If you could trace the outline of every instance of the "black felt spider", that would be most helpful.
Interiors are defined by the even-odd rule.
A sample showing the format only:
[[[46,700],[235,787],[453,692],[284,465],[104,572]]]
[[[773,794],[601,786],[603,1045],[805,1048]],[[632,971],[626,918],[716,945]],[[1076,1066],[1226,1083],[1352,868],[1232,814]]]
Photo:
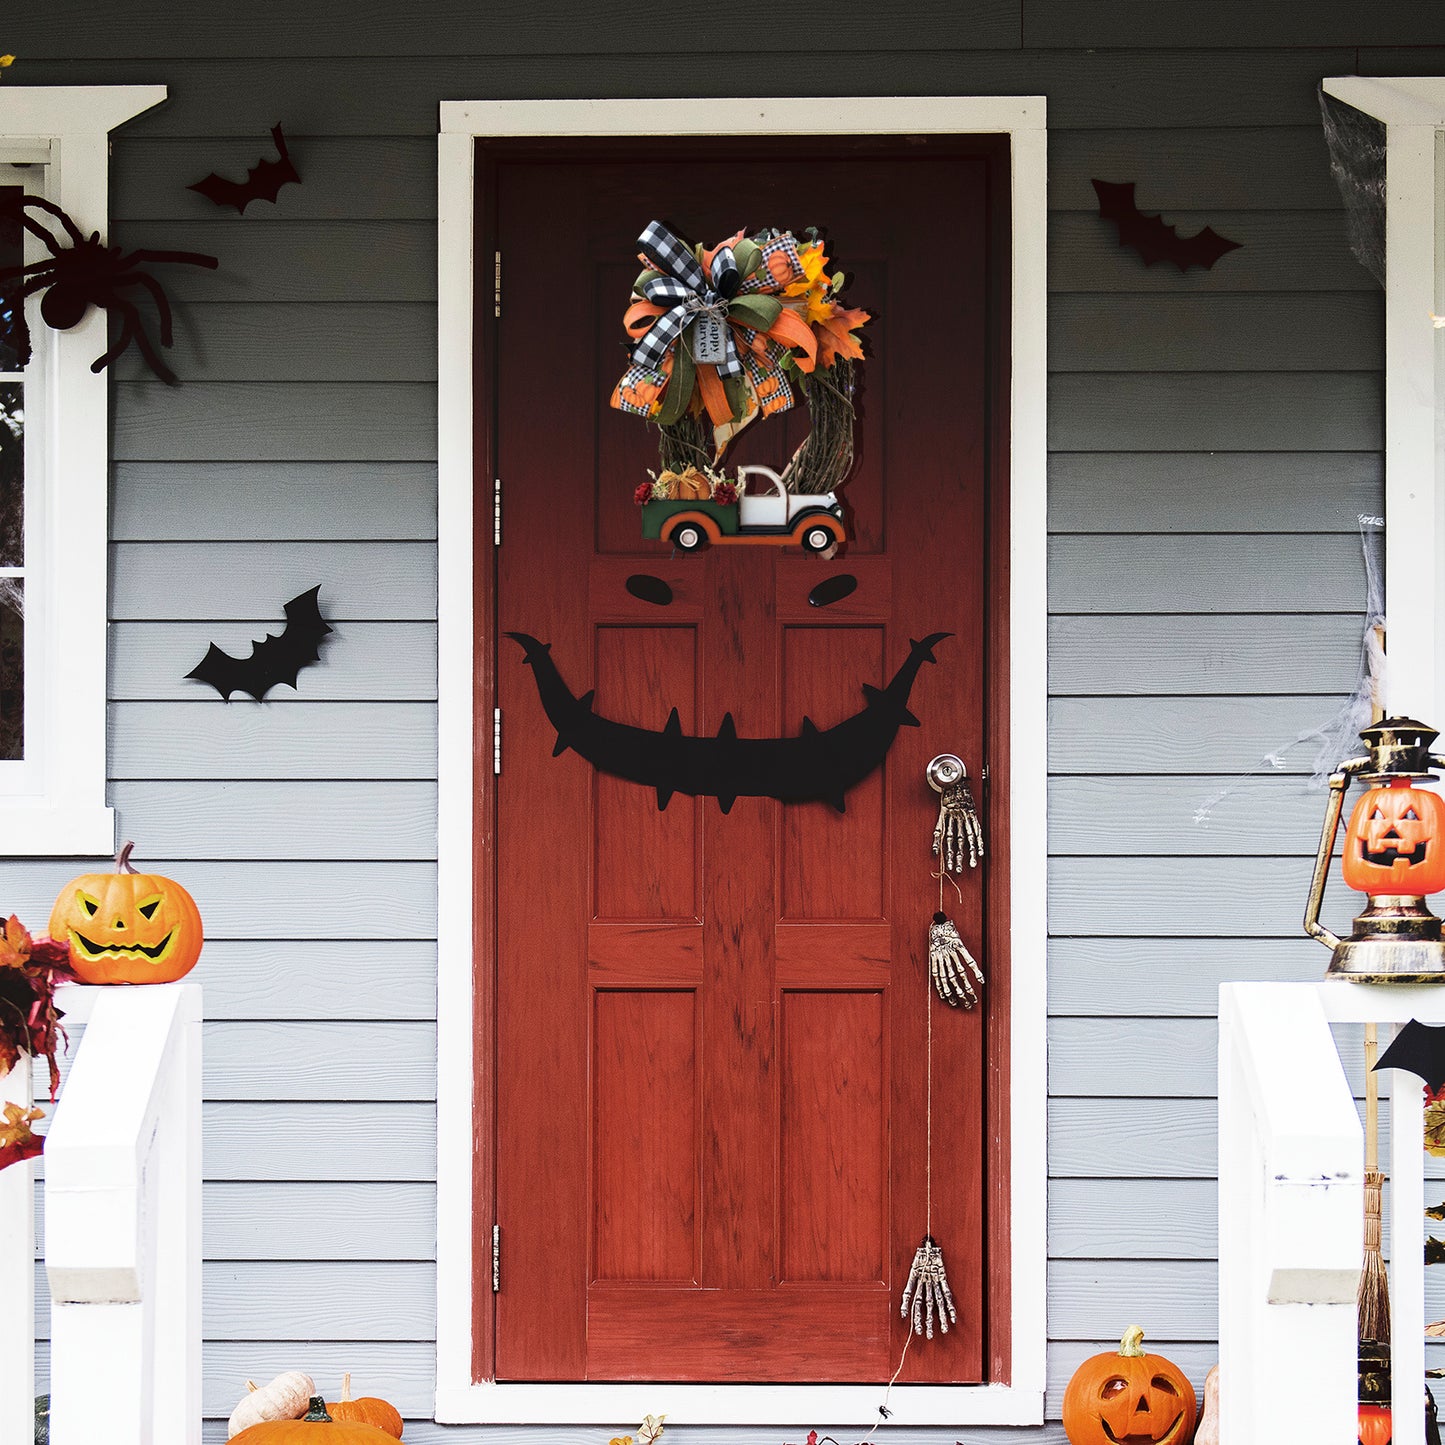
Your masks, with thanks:
[[[149,293],[158,312],[160,345],[172,346],[172,318],[169,302],[158,281],[140,268],[147,263],[182,263],[216,269],[218,258],[200,253],[143,249],[128,252],[101,242],[98,231],[87,238],[60,207],[40,197],[22,193],[2,204],[50,253],[50,258],[28,265],[0,269],[0,314],[8,313],[20,369],[30,362],[31,344],[22,304],[25,297],[42,290],[40,316],[52,329],[65,330],[77,325],[92,304],[120,316],[120,333],[114,344],[92,363],[92,370],[99,373],[134,341],[153,374],[169,384],[177,382],[174,373],[165,365],[146,333],[140,307],[124,292],[138,287]],[[70,244],[66,245],[43,224],[26,212],[29,207],[58,219]]]

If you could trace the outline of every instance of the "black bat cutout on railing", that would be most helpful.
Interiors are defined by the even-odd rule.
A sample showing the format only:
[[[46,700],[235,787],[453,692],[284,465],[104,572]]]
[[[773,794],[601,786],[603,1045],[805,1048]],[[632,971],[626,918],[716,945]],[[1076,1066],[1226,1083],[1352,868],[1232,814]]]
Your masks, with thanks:
[[[655,789],[660,810],[666,808],[673,794],[715,797],[726,814],[738,796],[769,797],[785,802],[825,801],[843,813],[846,792],[883,763],[900,726],[920,725],[906,705],[921,664],[935,661],[933,646],[953,634],[939,631],[911,644],[910,654],[884,689],[864,684],[865,708],[833,727],[821,730],[806,716],[796,737],[748,738],[738,737],[731,713],[725,714],[717,734],[706,738],[684,734],[674,706],[662,731],[650,731],[599,716],[593,710],[594,690],[576,697],[567,686],[550,655],[551,645],[522,632],[506,633],[524,649],[526,663],[532,667],[544,711],[557,734],[553,757],[571,749],[600,771]]]

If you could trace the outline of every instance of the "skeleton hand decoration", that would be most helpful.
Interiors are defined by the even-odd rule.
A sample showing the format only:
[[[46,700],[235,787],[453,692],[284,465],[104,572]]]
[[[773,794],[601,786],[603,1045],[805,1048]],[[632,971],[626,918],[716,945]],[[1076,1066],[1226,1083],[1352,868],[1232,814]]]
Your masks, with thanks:
[[[967,777],[966,773],[956,782],[940,789],[940,809],[933,835],[932,853],[940,858],[942,867],[947,871],[962,873],[965,859],[971,869],[975,867],[984,854],[982,830],[975,803]]]
[[[929,966],[934,985],[941,999],[952,1007],[962,1004],[965,1009],[971,1009],[978,999],[974,981],[981,987],[984,981],[982,970],[966,947],[952,922],[942,911],[935,913],[929,929]]]
[[[900,1311],[902,1318],[909,1319],[914,1334],[933,1338],[935,1309],[941,1333],[947,1334],[950,1322],[957,1323],[955,1304],[947,1279],[941,1250],[931,1235],[926,1235],[915,1253],[908,1281],[903,1292]]]

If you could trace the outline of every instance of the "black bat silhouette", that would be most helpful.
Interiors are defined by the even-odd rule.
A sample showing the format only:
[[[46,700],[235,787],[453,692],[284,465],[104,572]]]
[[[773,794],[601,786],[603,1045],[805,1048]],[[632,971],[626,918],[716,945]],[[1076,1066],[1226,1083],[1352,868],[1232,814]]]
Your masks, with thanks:
[[[288,183],[300,183],[301,178],[289,156],[281,125],[277,123],[270,132],[278,153],[277,160],[261,160],[249,169],[245,182],[235,182],[212,172],[200,182],[187,186],[219,206],[233,206],[243,214],[247,205],[256,200],[274,202],[281,187]]]
[[[281,634],[267,636],[253,644],[250,656],[244,659],[233,657],[212,643],[203,660],[185,676],[213,686],[228,702],[233,692],[245,692],[260,703],[270,688],[282,684],[295,688],[299,670],[319,660],[319,648],[322,638],[333,631],[319,613],[319,585],[285,603],[286,627]]]
[[[1420,1077],[1432,1091],[1438,1091],[1445,1079],[1445,1026],[1428,1026],[1412,1019],[1405,1023],[1393,1041],[1380,1057],[1375,1066],[1376,1070],[1394,1068],[1413,1073]]]
[[[526,663],[531,666],[545,714],[557,733],[554,757],[571,748],[599,770],[655,789],[659,808],[664,810],[674,793],[715,797],[725,814],[738,796],[764,796],[786,802],[827,801],[840,813],[845,809],[845,792],[880,766],[901,726],[920,726],[906,704],[921,664],[936,661],[932,648],[952,634],[934,633],[911,643],[910,655],[883,689],[864,683],[865,708],[833,727],[821,731],[805,716],[797,737],[739,738],[731,713],[726,713],[715,737],[684,735],[675,706],[660,733],[620,723],[593,713],[593,690],[578,698],[570,691],[550,655],[550,645],[520,631],[506,634],[523,647]]]
[[[1099,198],[1099,217],[1116,225],[1121,246],[1135,249],[1148,267],[1161,260],[1172,261],[1182,273],[1194,265],[1210,270],[1220,257],[1243,244],[1226,239],[1207,226],[1191,237],[1179,237],[1176,228],[1163,222],[1161,215],[1141,213],[1135,200],[1135,183],[1110,183],[1093,178],[1091,182]]]

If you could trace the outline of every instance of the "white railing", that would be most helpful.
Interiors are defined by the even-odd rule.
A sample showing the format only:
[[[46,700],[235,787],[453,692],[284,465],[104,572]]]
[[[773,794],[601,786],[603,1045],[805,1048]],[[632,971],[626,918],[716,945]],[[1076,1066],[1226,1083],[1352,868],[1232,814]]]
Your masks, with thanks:
[[[1312,984],[1238,983],[1221,986],[1219,1021],[1219,1247],[1221,1439],[1235,1441],[1298,1438],[1320,1445],[1356,1441],[1356,1280],[1363,1254],[1363,1145],[1358,1113],[1328,1025],[1335,1023],[1445,1023],[1445,987],[1377,986],[1335,981]],[[1387,1069],[1390,1152],[1386,1206],[1394,1246],[1390,1260],[1392,1428],[1395,1445],[1424,1443],[1424,1206],[1423,1095],[1415,1075]],[[1308,1381],[1304,1397],[1284,1402],[1275,1386],[1282,1377]]]
[[[1219,1017],[1219,1236],[1220,1440],[1235,1442],[1305,1439],[1313,1445],[1348,1445],[1356,1440],[1356,1296],[1363,1252],[1363,1134],[1318,988],[1308,984],[1237,983],[1221,986]],[[1306,1386],[1287,1400],[1278,1389],[1280,1379],[1296,1379]]]
[[[51,1442],[58,1445],[198,1445],[201,1435],[200,1363],[201,991],[197,985],[171,984],[131,988],[67,989],[60,1002],[72,1019],[89,1015],[46,1139],[46,1267],[51,1299]]]

